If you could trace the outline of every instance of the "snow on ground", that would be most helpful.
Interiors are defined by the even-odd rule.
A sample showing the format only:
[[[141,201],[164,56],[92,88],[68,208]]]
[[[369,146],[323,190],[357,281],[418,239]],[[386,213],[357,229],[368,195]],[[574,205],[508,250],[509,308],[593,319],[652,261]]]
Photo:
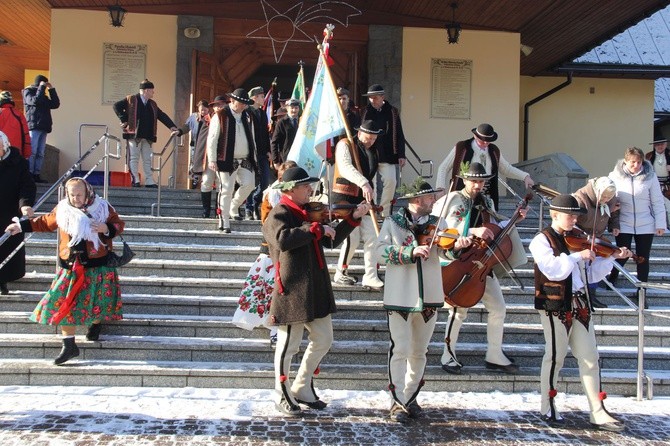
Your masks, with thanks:
[[[387,392],[353,391],[320,391],[321,397],[330,404],[324,412],[304,411],[303,417],[286,418],[275,411],[270,390],[239,389],[5,386],[0,388],[0,442],[3,446],[26,445],[190,445],[239,444],[262,445],[289,444],[443,444],[454,441],[476,444],[668,444],[670,440],[670,397],[657,397],[652,400],[637,401],[633,398],[611,396],[606,400],[608,409],[627,423],[627,430],[622,435],[593,430],[588,423],[587,403],[584,395],[558,395],[558,405],[567,421],[563,428],[551,428],[538,420],[539,397],[538,393],[473,393],[421,392],[419,400],[425,411],[423,418],[402,426],[385,418],[390,404]]]

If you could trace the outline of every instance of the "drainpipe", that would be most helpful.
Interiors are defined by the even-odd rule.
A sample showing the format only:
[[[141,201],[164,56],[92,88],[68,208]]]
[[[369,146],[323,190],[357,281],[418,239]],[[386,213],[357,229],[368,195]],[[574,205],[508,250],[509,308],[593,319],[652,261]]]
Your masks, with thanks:
[[[573,72],[569,71],[567,74],[567,80],[561,84],[529,101],[524,105],[524,133],[523,156],[522,160],[528,160],[528,145],[529,123],[529,110],[531,106],[562,89],[566,87],[572,83]]]

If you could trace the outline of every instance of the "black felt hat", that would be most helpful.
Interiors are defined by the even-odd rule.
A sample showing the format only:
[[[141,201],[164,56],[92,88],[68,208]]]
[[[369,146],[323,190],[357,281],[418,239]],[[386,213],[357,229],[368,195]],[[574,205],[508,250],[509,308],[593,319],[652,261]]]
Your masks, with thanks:
[[[212,107],[216,105],[221,105],[219,106],[225,105],[228,101],[228,100],[227,96],[223,95],[219,95],[215,97],[213,101],[209,103],[209,106]]]
[[[385,94],[384,88],[382,85],[378,84],[372,84],[368,89],[368,91],[362,96],[386,95]]]
[[[140,83],[139,88],[140,89],[144,90],[145,89],[153,89],[155,88],[153,83],[147,79],[146,79]]]
[[[250,99],[248,94],[247,91],[242,88],[236,88],[232,93],[228,93],[225,95],[232,99],[236,100],[242,103],[249,105],[253,104],[253,100]]]
[[[461,166],[461,170],[457,176],[464,180],[483,180],[485,181],[493,178],[494,174],[488,174],[484,166],[480,163],[476,162],[470,163],[465,163]]]
[[[310,177],[308,173],[304,169],[300,167],[292,167],[285,171],[282,177],[282,181],[272,187],[275,189],[279,189],[283,191],[291,190],[297,185],[313,183],[318,182],[319,178],[314,177]]]
[[[667,142],[667,139],[663,134],[659,128],[655,128],[654,131],[654,140],[649,144],[656,144],[660,143]]]
[[[476,128],[472,129],[473,134],[483,141],[490,142],[497,140],[498,134],[496,133],[491,125],[486,123],[482,123]]]
[[[575,197],[569,194],[562,194],[555,197],[551,202],[550,209],[559,212],[575,215],[582,215],[587,213],[587,209],[580,207],[579,203]]]
[[[398,199],[410,199],[420,197],[426,195],[438,193],[443,192],[445,188],[439,188],[435,189],[427,182],[421,177],[417,177],[414,183],[409,185],[402,184],[398,190],[401,195]]]
[[[377,135],[382,135],[384,132],[384,130],[380,129],[374,121],[370,120],[364,120],[358,128],[355,128],[356,131],[361,131],[365,133]]]

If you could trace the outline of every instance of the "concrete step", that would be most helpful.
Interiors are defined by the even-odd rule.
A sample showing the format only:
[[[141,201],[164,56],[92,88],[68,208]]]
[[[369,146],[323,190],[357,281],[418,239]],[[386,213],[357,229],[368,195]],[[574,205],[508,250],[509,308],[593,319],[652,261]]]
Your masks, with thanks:
[[[0,359],[0,385],[28,385],[97,386],[106,382],[123,387],[184,387],[207,388],[274,388],[274,371],[270,364],[193,362],[187,363],[167,361],[119,361],[74,359],[65,366],[54,366],[50,360],[20,359]],[[448,375],[437,366],[428,365],[425,371],[425,386],[422,390],[453,392],[477,392],[498,391],[506,393],[523,392],[536,392],[539,388],[539,369],[534,368],[522,369],[518,375],[502,375],[491,372],[482,367],[464,367],[464,375]],[[379,391],[385,390],[388,384],[386,366],[324,364],[315,382],[316,389],[333,389]],[[603,386],[612,394],[631,396],[636,395],[636,375],[628,370],[605,369],[601,375]],[[577,370],[565,367],[558,378],[560,391],[579,395],[582,390]],[[651,371],[649,375],[654,384],[654,393],[657,397],[670,395],[670,376],[667,372]]]
[[[146,314],[171,316],[232,317],[237,308],[239,295],[221,296],[192,295],[136,294],[123,292],[124,311],[126,315]],[[337,299],[337,311],[333,316],[334,320],[347,319],[362,321],[367,320],[386,320],[386,313],[379,292],[365,300]],[[638,319],[637,312],[627,307],[620,305],[596,311],[593,316],[596,325],[608,325],[637,327]],[[3,311],[23,312],[31,312],[44,294],[43,291],[22,292],[10,291],[9,296],[0,296],[0,301]],[[508,304],[506,308],[506,324],[535,322],[539,316],[530,299],[524,303]],[[664,327],[670,327],[670,318],[648,309],[645,313],[645,325]],[[482,304],[480,302],[469,310],[466,324],[472,322],[486,322],[488,314]],[[438,321],[445,322],[448,312],[444,309],[438,313]],[[668,307],[656,307],[657,310],[668,310]]]
[[[80,359],[127,361],[128,360],[235,363],[240,362],[273,364],[274,353],[268,339],[146,336],[103,335],[100,342],[87,341],[81,335],[76,342],[81,350]],[[382,366],[388,362],[388,341],[335,340],[322,364],[343,365],[353,364]],[[58,337],[51,334],[13,334],[0,334],[0,344],[5,358],[34,359],[52,359],[58,355],[62,345]],[[637,366],[637,347],[617,346],[598,346],[602,369],[621,369],[635,371]],[[540,367],[545,344],[541,341],[536,344],[504,344],[505,351],[521,367]],[[486,344],[459,342],[458,358],[466,366],[483,366]],[[645,370],[667,370],[667,363],[670,358],[670,347],[645,347]],[[428,364],[438,365],[443,348],[442,342],[431,342],[428,349]],[[565,362],[568,368],[577,368],[577,362],[570,356]]]
[[[267,339],[269,331],[265,328],[258,328],[250,331],[237,327],[228,316],[201,316],[134,314],[125,313],[123,321],[104,323],[102,334],[106,335],[133,336],[191,337]],[[372,320],[362,320],[337,318],[333,320],[334,339],[344,341],[388,341],[389,337],[386,319]],[[58,334],[57,327],[36,324],[29,321],[30,312],[20,312],[0,311],[0,333],[9,334]],[[595,332],[600,346],[638,346],[638,330],[636,326],[602,325],[595,325]],[[538,317],[525,323],[506,323],[504,339],[506,344],[537,344],[543,342],[543,333]],[[487,327],[485,322],[464,322],[458,342],[473,343],[486,343]],[[644,326],[645,346],[654,347],[669,347],[670,327],[654,326]],[[444,338],[446,324],[443,320],[437,323],[431,342],[440,343]]]

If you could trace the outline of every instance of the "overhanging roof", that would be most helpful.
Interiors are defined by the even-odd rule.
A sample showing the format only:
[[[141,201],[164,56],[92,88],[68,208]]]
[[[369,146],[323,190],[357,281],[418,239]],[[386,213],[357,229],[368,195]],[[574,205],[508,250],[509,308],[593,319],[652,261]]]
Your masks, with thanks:
[[[570,61],[668,5],[668,0],[538,0],[459,0],[455,20],[460,22],[464,29],[485,30],[520,33],[522,43],[533,48],[532,54],[521,58],[521,74],[531,76],[549,74],[560,65]],[[442,0],[360,0],[315,2],[311,1],[259,0],[121,0],[119,4],[131,13],[182,15],[198,15],[245,19],[265,19],[264,7],[270,7],[281,13],[293,14],[317,6],[335,8],[335,13],[345,14],[352,7],[362,13],[348,17],[349,23],[441,28],[452,19],[451,2]],[[116,2],[112,0],[4,0],[0,4],[0,35],[9,41],[10,45],[0,45],[0,58],[13,61],[10,68],[6,63],[0,64],[0,82],[7,81],[2,88],[19,88],[23,81],[23,68],[47,69],[48,61],[51,8],[65,9],[70,8],[96,10],[106,10],[107,6]],[[314,14],[315,22],[320,14]]]

